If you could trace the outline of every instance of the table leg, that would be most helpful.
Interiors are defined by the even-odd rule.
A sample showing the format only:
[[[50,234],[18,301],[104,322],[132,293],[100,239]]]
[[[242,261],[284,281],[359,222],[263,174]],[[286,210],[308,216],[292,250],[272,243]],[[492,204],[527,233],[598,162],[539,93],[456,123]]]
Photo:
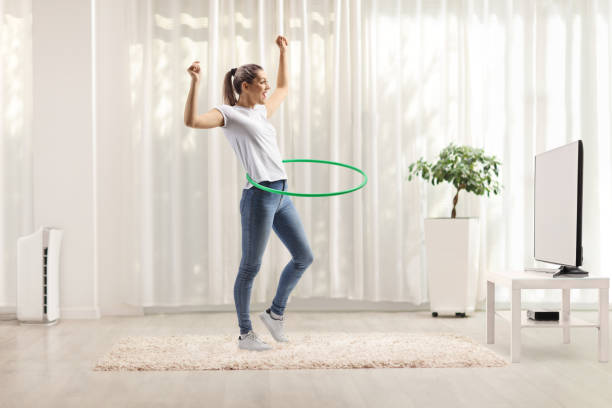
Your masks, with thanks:
[[[521,289],[512,289],[511,308],[511,355],[511,361],[514,363],[520,361],[521,347]]]
[[[487,344],[493,344],[495,340],[495,283],[487,280],[487,294],[486,317],[486,324],[487,340]]]
[[[570,344],[570,330],[569,326],[570,304],[570,289],[565,287],[562,291],[562,312],[561,321],[563,325],[563,344]]]
[[[599,334],[598,338],[599,348],[599,362],[608,362],[609,333],[609,298],[608,300],[609,292],[609,288],[599,288]]]

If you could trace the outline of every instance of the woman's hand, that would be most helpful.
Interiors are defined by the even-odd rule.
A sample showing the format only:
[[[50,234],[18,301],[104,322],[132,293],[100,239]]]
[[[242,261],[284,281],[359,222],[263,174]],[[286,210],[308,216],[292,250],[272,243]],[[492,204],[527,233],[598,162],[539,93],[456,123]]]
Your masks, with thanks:
[[[288,41],[286,38],[286,37],[279,35],[276,39],[276,44],[277,44],[279,48],[281,53],[285,52],[288,46]]]
[[[191,76],[193,81],[198,82],[199,82],[200,76],[200,70],[199,61],[194,61],[194,62],[187,70],[190,75]]]

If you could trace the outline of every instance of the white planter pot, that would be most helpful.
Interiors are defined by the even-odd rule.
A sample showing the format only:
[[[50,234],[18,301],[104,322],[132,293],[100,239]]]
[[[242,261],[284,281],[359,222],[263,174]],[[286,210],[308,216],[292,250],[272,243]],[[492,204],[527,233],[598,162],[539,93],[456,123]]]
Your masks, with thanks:
[[[431,312],[440,314],[473,313],[475,307],[477,290],[479,249],[479,218],[427,218],[425,222],[425,242],[430,304]]]

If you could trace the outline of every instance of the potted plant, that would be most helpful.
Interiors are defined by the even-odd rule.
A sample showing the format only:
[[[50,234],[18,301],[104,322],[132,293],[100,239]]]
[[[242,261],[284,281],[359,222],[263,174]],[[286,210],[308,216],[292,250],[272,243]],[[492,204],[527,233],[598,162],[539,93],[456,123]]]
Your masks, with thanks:
[[[429,163],[421,158],[409,166],[409,181],[418,176],[434,185],[444,182],[452,184],[456,190],[452,203],[450,218],[426,218],[425,223],[425,233],[426,257],[429,289],[430,308],[435,318],[439,312],[464,317],[475,310],[478,271],[479,247],[480,243],[478,218],[468,217],[456,217],[456,208],[459,197],[459,192],[463,190],[478,195],[498,194],[502,188],[496,180],[501,164],[494,156],[485,156],[483,149],[466,146],[457,146],[452,143],[441,151],[437,162]]]

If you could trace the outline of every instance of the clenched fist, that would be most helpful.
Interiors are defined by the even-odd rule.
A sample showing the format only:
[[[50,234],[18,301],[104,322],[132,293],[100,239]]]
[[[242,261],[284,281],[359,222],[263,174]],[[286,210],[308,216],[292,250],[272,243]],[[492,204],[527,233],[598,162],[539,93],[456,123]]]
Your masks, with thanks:
[[[188,72],[191,76],[193,81],[199,82],[200,76],[200,70],[199,61],[194,61],[191,66],[187,69]]]
[[[281,52],[284,52],[288,46],[288,41],[286,38],[286,37],[279,35],[276,39],[276,43],[278,46]]]

